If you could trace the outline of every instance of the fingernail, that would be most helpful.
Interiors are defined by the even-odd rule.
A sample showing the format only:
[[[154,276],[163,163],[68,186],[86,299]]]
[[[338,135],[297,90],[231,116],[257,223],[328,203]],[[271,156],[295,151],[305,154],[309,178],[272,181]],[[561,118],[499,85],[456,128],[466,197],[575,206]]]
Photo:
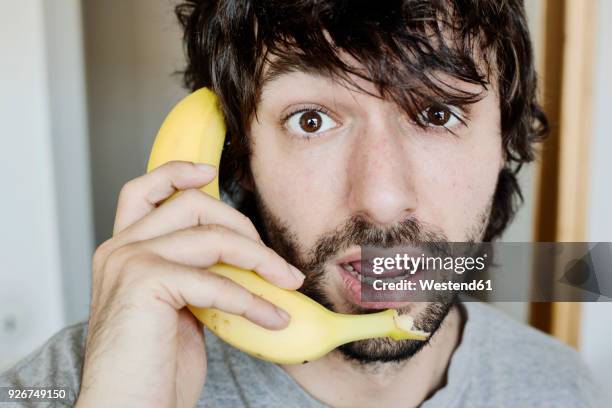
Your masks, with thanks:
[[[291,316],[285,311],[277,307],[276,306],[276,311],[277,313],[281,318],[284,322],[289,322],[291,318]]]
[[[295,267],[291,265],[289,265],[289,269],[292,274],[295,278],[297,280],[300,282],[301,282],[304,280],[305,276],[302,272]]]
[[[211,175],[216,173],[216,167],[205,163],[196,163],[195,166],[197,169],[204,173],[208,175]]]

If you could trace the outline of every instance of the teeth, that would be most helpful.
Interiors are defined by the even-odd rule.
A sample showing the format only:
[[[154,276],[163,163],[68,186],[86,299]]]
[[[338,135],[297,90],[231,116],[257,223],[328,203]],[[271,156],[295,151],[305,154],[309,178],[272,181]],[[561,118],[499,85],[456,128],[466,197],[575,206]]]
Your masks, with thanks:
[[[354,277],[358,279],[360,278],[360,276],[352,265],[348,263],[345,263],[341,264],[342,268],[348,272]]]

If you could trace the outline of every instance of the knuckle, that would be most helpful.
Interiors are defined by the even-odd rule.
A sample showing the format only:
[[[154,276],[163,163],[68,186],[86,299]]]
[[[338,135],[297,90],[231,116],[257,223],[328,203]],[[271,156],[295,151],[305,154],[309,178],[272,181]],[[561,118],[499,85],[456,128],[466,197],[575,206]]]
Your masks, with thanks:
[[[227,296],[227,291],[229,290],[232,283],[230,279],[212,272],[208,272],[205,276],[206,281],[207,280],[208,284],[215,288],[214,292],[218,295],[222,294]]]
[[[238,212],[240,219],[240,220],[244,225],[244,226],[250,230],[258,236],[259,236],[259,234],[252,221],[250,218],[242,213]]]
[[[108,255],[105,266],[105,270],[117,271],[117,272],[126,270],[130,266],[132,266],[135,259],[138,259],[137,252],[134,244],[127,244],[114,250]]]
[[[119,197],[118,200],[119,202],[123,202],[130,199],[130,197],[135,193],[133,192],[137,190],[137,186],[139,183],[140,177],[137,177],[137,178],[130,180],[123,185],[119,193]]]
[[[217,283],[218,289],[218,293],[223,295],[227,295],[232,291],[234,283],[228,278],[222,276],[216,275],[215,274],[215,279]]]
[[[126,265],[134,253],[128,245],[111,250],[97,251],[105,254],[98,257],[96,261],[98,268],[94,268],[94,275],[92,281],[92,289],[99,294],[108,292],[112,288],[118,286],[124,279],[124,271],[127,267]]]
[[[284,261],[277,253],[276,251],[275,251],[271,248],[267,246],[264,246],[264,247],[266,258],[272,261],[279,261],[283,260]]]
[[[221,239],[228,233],[228,228],[222,225],[218,224],[206,224],[204,225],[200,225],[192,228],[197,231],[205,234],[214,240]]]
[[[125,255],[119,254],[120,259],[122,259],[120,271],[125,272],[134,273],[149,269],[154,265],[156,259],[155,255],[149,252],[137,249],[133,249],[130,248],[123,251],[127,251]]]
[[[117,285],[121,287],[144,286],[157,279],[156,274],[151,273],[154,269],[157,259],[155,255],[142,251],[138,251],[126,257],[117,271],[116,279]],[[138,283],[138,285],[134,285],[134,283]]]
[[[203,197],[204,193],[199,190],[195,188],[191,188],[183,190],[182,195],[181,193],[182,200],[186,201],[190,204],[193,205],[199,202],[200,202]]]
[[[233,300],[234,304],[238,306],[241,305],[245,306],[250,304],[252,300],[253,295],[249,291],[245,290],[241,290],[242,288],[232,280],[226,277],[216,275],[217,279],[217,286],[216,295],[217,299],[227,299],[231,298]]]
[[[94,272],[100,270],[104,264],[107,258],[111,251],[112,239],[108,239],[98,246],[93,254],[92,259],[92,266]]]

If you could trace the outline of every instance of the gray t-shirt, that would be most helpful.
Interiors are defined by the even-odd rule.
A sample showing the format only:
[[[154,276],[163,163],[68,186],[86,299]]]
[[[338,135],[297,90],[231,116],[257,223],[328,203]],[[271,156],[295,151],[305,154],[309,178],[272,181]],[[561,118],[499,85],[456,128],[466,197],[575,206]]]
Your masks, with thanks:
[[[447,375],[447,384],[422,404],[422,408],[487,407],[603,407],[598,390],[576,352],[550,337],[515,321],[487,305],[475,302],[463,303],[466,319],[461,342],[451,359]],[[226,344],[208,331],[206,335],[208,371],[205,385],[197,406],[230,408],[235,407],[324,407],[305,391],[279,366],[249,356]],[[68,386],[74,396],[78,395],[87,325],[81,323],[63,329],[44,345],[7,372],[0,375],[0,386]],[[406,386],[410,387],[410,378],[406,378]]]

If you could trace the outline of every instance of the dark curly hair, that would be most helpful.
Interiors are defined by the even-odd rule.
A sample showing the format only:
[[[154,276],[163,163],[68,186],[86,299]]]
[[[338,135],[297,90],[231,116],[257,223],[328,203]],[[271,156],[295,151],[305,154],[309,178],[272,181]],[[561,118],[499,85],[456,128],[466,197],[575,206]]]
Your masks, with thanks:
[[[535,146],[547,132],[547,119],[536,100],[537,82],[530,39],[523,4],[521,0],[389,0],[374,3],[362,0],[188,0],[176,6],[176,13],[184,31],[187,65],[184,74],[185,85],[192,90],[209,86],[218,96],[227,122],[228,132],[220,168],[220,180],[223,191],[236,201],[240,210],[254,218],[252,197],[241,189],[238,181],[251,177],[249,168],[250,146],[248,142],[249,124],[255,112],[262,84],[268,74],[296,70],[315,72],[341,79],[356,86],[349,76],[354,75],[372,82],[382,97],[392,100],[414,120],[427,105],[440,102],[460,106],[477,102],[483,92],[473,93],[458,89],[440,79],[442,74],[486,89],[492,81],[500,98],[501,130],[505,164],[499,176],[484,240],[489,241],[499,236],[513,217],[523,197],[516,176],[522,164],[534,160]],[[360,67],[349,66],[341,56],[341,52],[359,61]]]

